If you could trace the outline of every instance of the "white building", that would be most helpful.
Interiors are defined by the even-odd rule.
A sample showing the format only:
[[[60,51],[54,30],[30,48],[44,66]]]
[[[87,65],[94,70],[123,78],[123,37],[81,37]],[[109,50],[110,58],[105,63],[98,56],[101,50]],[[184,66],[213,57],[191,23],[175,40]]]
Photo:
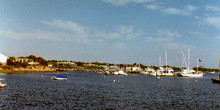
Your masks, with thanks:
[[[126,72],[140,72],[141,70],[141,68],[139,67],[134,67],[136,66],[132,67],[126,67]]]
[[[0,53],[0,63],[5,64],[8,58],[8,57]]]

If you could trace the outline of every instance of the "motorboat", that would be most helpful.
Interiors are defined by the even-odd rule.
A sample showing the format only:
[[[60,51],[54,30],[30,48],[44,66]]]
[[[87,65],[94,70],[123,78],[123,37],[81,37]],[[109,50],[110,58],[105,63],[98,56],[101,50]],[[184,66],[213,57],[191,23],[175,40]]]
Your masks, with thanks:
[[[114,75],[129,75],[122,70],[120,70],[118,71],[113,72]]]
[[[156,76],[157,74],[154,68],[152,68],[148,67],[146,71],[148,75],[152,76]]]

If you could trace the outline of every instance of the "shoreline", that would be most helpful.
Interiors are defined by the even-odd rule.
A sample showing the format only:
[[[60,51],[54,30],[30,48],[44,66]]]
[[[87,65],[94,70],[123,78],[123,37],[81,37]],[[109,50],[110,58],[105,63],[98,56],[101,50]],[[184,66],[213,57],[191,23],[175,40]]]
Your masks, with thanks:
[[[33,73],[33,74],[36,73],[43,73],[41,74],[46,73],[50,73],[57,72],[57,70],[55,69],[46,68],[44,69],[35,69],[21,68],[14,68],[12,69],[0,69],[0,73],[11,74],[20,74]]]

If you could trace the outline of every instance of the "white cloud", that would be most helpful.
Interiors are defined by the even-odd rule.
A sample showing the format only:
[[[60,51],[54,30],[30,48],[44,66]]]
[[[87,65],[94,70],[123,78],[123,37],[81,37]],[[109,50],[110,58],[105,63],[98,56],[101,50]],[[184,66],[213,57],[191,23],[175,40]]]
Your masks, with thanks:
[[[117,32],[121,34],[124,38],[130,40],[128,39],[133,39],[141,35],[143,33],[139,31],[140,32],[135,32],[134,27],[132,26],[120,26],[116,29],[117,31]]]
[[[58,28],[65,29],[69,30],[76,35],[80,35],[82,37],[88,37],[87,33],[89,32],[89,28],[85,26],[82,26],[74,22],[68,21],[66,21],[54,19],[55,20],[49,21],[42,21],[42,23],[52,27],[56,27]]]
[[[176,8],[163,6],[163,4],[159,3],[153,3],[155,4],[150,4],[146,5],[146,8],[152,10],[157,10],[162,12],[166,14],[180,15],[185,16],[192,15],[192,13],[198,9],[198,7],[191,5],[186,5],[185,7],[181,8]]]
[[[174,38],[160,37],[153,37],[149,36],[145,38],[147,39],[145,40],[152,42],[170,42],[174,40]]]
[[[162,8],[160,5],[156,4],[150,4],[145,6],[147,7],[145,8],[152,10],[157,10]]]
[[[180,36],[180,35],[177,31],[167,30],[159,30],[158,33],[159,36],[172,37],[174,37],[179,38]]]
[[[220,16],[218,17],[219,16],[215,17],[207,17],[203,19],[203,23],[204,22],[209,25],[214,26],[218,28],[220,28]]]
[[[220,12],[220,7],[207,5],[208,6],[205,6],[206,11],[207,11]]]
[[[155,0],[102,0],[103,2],[110,3],[117,6],[123,6],[133,3],[137,4],[144,3],[148,3],[153,1]]]
[[[175,8],[165,8],[161,10],[163,12],[167,14],[172,14],[186,16],[191,15],[194,11],[198,9],[198,8],[192,5],[189,5],[185,6],[185,7],[181,9]]]
[[[9,37],[17,39],[32,39],[45,40],[49,40],[47,39],[54,40],[58,40],[59,36],[66,36],[65,34],[59,33],[55,33],[46,31],[38,30],[34,30],[30,32],[17,32],[13,30],[10,30],[0,29],[0,36],[7,37]]]
[[[133,39],[141,35],[142,34],[138,31],[135,31],[134,27],[132,26],[118,26],[114,32],[108,32],[103,30],[97,29],[93,29],[86,26],[83,26],[79,24],[74,22],[68,21],[59,20],[55,19],[56,20],[48,21],[42,21],[43,24],[49,26],[50,29],[60,30],[59,31],[41,30],[31,30],[24,32],[20,32],[12,30],[0,29],[0,36],[7,37],[9,37],[19,39],[28,39],[47,40],[58,40],[73,41],[79,43],[88,44],[90,45],[95,44],[99,44],[103,45],[104,44],[109,40],[117,39],[128,40]]]
[[[156,33],[158,34],[154,37],[150,36],[146,37],[147,40],[153,42],[170,42],[175,40],[176,39],[181,37],[179,33],[177,31],[169,30],[160,30]]]

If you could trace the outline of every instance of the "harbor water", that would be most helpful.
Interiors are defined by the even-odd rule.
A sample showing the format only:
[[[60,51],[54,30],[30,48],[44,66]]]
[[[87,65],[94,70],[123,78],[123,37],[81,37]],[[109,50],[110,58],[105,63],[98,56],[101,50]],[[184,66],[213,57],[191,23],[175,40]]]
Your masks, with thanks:
[[[89,72],[68,72],[68,76],[69,80],[65,81],[52,80],[51,77],[57,74],[56,73],[40,74],[1,74],[0,77],[5,79],[7,85],[4,89],[0,89],[0,109],[7,109],[5,110],[14,109],[35,109],[39,110],[60,109],[130,109],[176,109],[180,110],[193,109],[203,110],[208,109],[220,109],[220,84],[213,84],[210,79],[212,77],[218,77],[218,74],[206,74],[201,78],[166,77],[161,77],[159,78],[151,76],[140,75],[118,76],[110,76]]]

